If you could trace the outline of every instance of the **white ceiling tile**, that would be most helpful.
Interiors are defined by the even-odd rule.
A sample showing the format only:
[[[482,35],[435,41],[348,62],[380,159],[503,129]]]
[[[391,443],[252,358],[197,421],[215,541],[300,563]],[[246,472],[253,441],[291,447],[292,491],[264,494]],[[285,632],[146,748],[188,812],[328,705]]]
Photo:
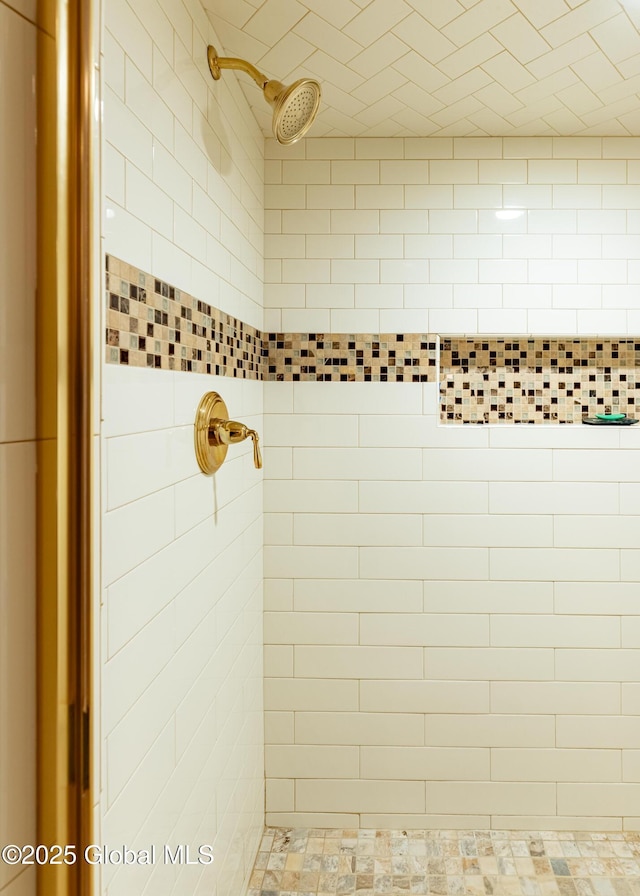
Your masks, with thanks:
[[[588,31],[595,26],[601,24],[619,13],[620,7],[618,0],[587,0],[582,4],[547,26],[541,29],[541,33],[544,38],[551,46],[556,47]]]
[[[302,3],[310,10],[334,25],[335,27],[342,28],[360,12],[360,7],[350,0],[301,0]]]
[[[559,133],[565,126],[575,132],[579,132],[583,126],[583,122],[578,116],[574,114],[572,110],[564,105],[557,110],[544,115],[544,120],[551,126],[555,133]]]
[[[566,69],[561,72],[543,79],[528,87],[516,92],[516,97],[525,105],[533,103],[550,96],[565,88],[570,86],[578,81],[576,76],[570,69]]]
[[[413,82],[407,82],[395,92],[396,98],[405,103],[408,107],[417,109],[422,115],[429,116],[434,112],[441,110],[445,105],[436,99],[433,94],[424,89]]]
[[[573,63],[592,54],[595,48],[592,39],[588,34],[584,34],[551,51],[531,62],[525,67],[537,78],[544,78],[569,66]]]
[[[284,79],[297,67],[303,64],[314,51],[315,47],[292,32],[287,32],[275,45],[272,49],[256,62],[259,68],[263,67],[266,71],[278,72],[278,80]]]
[[[451,105],[448,106],[438,112],[434,113],[429,116],[434,122],[444,128],[453,124],[457,121],[482,108],[482,104],[474,96],[468,96]]]
[[[458,16],[465,12],[465,7],[460,4],[457,0],[408,0],[411,6],[426,19],[432,23],[436,28],[440,28]]]
[[[500,84],[494,81],[475,93],[477,99],[486,105],[489,111],[500,116],[513,112],[522,107],[522,103]]]
[[[426,58],[434,64],[451,54],[457,47],[421,16],[417,13],[413,13],[396,26],[394,33],[418,53]]]
[[[637,134],[640,130],[640,112],[637,107],[630,112],[618,116],[619,121],[629,134]]]
[[[640,91],[640,74],[634,77],[602,90],[599,95],[604,105],[610,104]]]
[[[489,135],[497,133],[507,133],[511,131],[511,126],[507,120],[490,108],[486,107],[476,112],[469,115],[468,117],[471,122],[482,129],[483,133]]]
[[[295,27],[295,33],[324,50],[329,51],[331,55],[343,63],[348,61],[361,51],[362,47],[344,34],[339,29],[313,13],[308,13]]]
[[[406,83],[406,78],[394,69],[390,69],[381,72],[369,79],[364,81],[362,85],[351,92],[354,97],[359,100],[368,105],[378,102],[385,97]]]
[[[255,7],[244,0],[215,0],[215,5],[204,3],[206,9],[209,5],[209,8],[215,15],[239,28],[243,27],[249,19],[255,12]]]
[[[393,65],[395,69],[405,76],[408,80],[429,90],[435,90],[447,83],[450,79],[424,58],[412,50],[396,61]]]
[[[492,81],[490,76],[484,72],[471,71],[454,80],[444,87],[433,93],[434,97],[445,105],[451,105],[459,100],[476,92],[476,90],[485,86]]]
[[[336,86],[330,83],[323,84],[323,98],[326,103],[346,115],[355,115],[364,110],[365,104],[357,100],[350,94],[343,91]]]
[[[621,74],[602,52],[599,51],[572,64],[572,68],[583,82],[597,95],[599,90],[618,83],[622,80]]]
[[[343,32],[358,42],[365,48],[405,18],[412,12],[412,8],[402,0],[371,0],[373,1],[343,28]]]
[[[323,82],[327,81],[338,86],[343,90],[348,93],[362,84],[364,79],[342,63],[327,54],[322,50],[318,50],[305,62],[308,72],[320,78]]]
[[[567,107],[578,116],[602,107],[603,103],[596,96],[583,82],[579,82],[557,92],[558,96]]]
[[[317,137],[468,135],[588,136],[640,134],[640,0],[637,11],[622,12],[618,0],[233,0],[204,0],[221,55],[241,56],[259,67],[266,75],[287,82],[302,76],[316,76],[323,86],[323,100],[311,134]],[[258,87],[243,73],[227,72],[220,89],[242,89],[264,134],[270,133],[271,116]]]
[[[554,96],[549,96],[537,102],[529,104],[522,109],[508,115],[506,119],[516,128],[530,127],[532,123],[539,119],[544,120],[545,116],[565,106]],[[557,134],[557,131],[545,122],[547,129],[547,133]]]
[[[639,73],[640,73],[640,55],[637,55],[617,64],[617,69],[624,78],[630,78]]]
[[[391,130],[387,130],[387,134],[396,134],[398,129],[388,122],[389,118],[402,109],[402,104],[394,97],[389,95],[368,106],[355,117],[370,128],[375,126],[384,125]]]
[[[447,25],[442,28],[443,33],[458,46],[462,46],[496,25],[513,14],[516,10],[511,0],[481,0],[477,4]]]
[[[606,121],[615,119],[624,115],[636,113],[640,105],[640,100],[635,94],[612,104],[605,106],[598,110],[585,114],[582,118],[587,127],[601,124]]]
[[[349,66],[361,76],[367,78],[372,76],[391,65],[405,55],[409,55],[407,45],[391,33],[386,33],[350,61]]]
[[[216,22],[216,31],[222,45],[216,47],[219,55],[236,55],[251,60],[260,58],[268,52],[269,46],[263,42],[256,39],[244,31],[219,18]]]
[[[534,83],[535,79],[531,73],[523,66],[508,52],[504,52],[484,63],[482,67],[488,73],[500,84],[506,89],[512,91],[517,91]]]
[[[477,67],[502,52],[504,48],[491,34],[484,33],[439,62],[437,67],[451,78],[455,78]]]
[[[592,35],[597,44],[614,64],[626,60],[635,55],[640,54],[640,34],[625,14],[621,14],[592,29]]]
[[[308,13],[307,8],[296,0],[268,0],[263,5],[244,26],[244,32],[260,40],[269,46],[273,46],[278,40]]]
[[[518,12],[493,28],[491,33],[504,47],[508,47],[509,52],[515,56],[520,62],[524,64],[542,55],[551,49],[547,42],[521,13]]]
[[[544,26],[566,14],[570,8],[564,0],[514,0],[514,3],[531,23],[535,27],[539,29]]]

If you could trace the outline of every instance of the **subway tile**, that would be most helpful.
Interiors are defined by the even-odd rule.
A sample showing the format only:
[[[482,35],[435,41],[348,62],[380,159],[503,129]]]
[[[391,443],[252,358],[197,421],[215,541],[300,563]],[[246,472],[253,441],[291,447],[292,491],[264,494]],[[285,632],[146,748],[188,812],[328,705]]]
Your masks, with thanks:
[[[612,681],[623,682],[628,681],[633,682],[637,676],[637,651],[630,649],[611,649],[607,650],[597,649],[557,649],[556,654],[556,669],[555,676],[557,680],[576,681],[594,681],[605,682]],[[565,744],[570,746],[574,744]]]
[[[562,616],[558,615],[548,616],[539,614],[514,616],[506,615],[496,615],[491,618],[491,646],[516,647],[599,647],[603,648],[620,647],[620,624],[617,617]]]
[[[425,675],[430,679],[453,680],[457,679],[486,681],[491,680],[516,680],[521,681],[542,680],[551,680],[554,676],[554,651],[549,648],[501,648],[495,647],[471,648],[430,647],[425,649]],[[581,677],[573,676],[574,680]]]
[[[341,481],[291,480],[278,480],[268,479],[263,482],[265,511],[278,512],[338,513],[355,513],[358,509],[358,483]]]
[[[556,582],[555,587],[555,605],[557,613],[580,614],[624,615],[640,613],[640,607],[637,601],[637,587],[634,583],[622,582]]]
[[[485,715],[487,716],[448,713],[443,715],[431,714],[425,717],[425,744],[439,746],[499,747],[554,747],[555,731],[555,721],[551,715]]]
[[[301,613],[297,612],[265,612],[264,617],[264,639],[266,644],[358,644],[358,626],[359,620],[357,615],[344,613],[336,614],[312,612]]]
[[[425,582],[424,605],[425,612],[476,613],[553,613],[553,582],[532,582],[521,579],[515,584],[511,582],[494,580],[476,581],[469,583],[457,581],[439,581]]]
[[[421,478],[421,449],[349,448],[302,448],[294,448],[294,478],[306,479],[357,480],[363,479],[378,480],[417,480]]]
[[[617,486],[609,483],[562,483],[490,482],[489,487],[489,509],[492,514],[552,514],[561,515],[569,511],[576,514],[591,514],[596,513],[604,515],[617,513],[619,500]],[[556,537],[558,531],[555,526],[562,524],[562,516],[554,520],[554,532]],[[562,429],[561,436],[566,432]]]
[[[295,652],[296,677],[311,678],[363,678],[414,679],[422,679],[422,649],[417,647],[380,647],[362,646],[350,647],[328,646],[296,646]]]
[[[612,682],[564,682],[558,681],[538,682],[505,681],[491,683],[491,706],[494,713],[563,714],[617,714],[621,712],[620,691],[620,684]]]
[[[293,744],[294,740],[294,713],[290,711],[265,711],[265,723],[264,728],[265,744]]]
[[[296,811],[334,812],[410,812],[425,812],[424,782],[402,781],[345,781],[324,779],[322,780],[299,780],[296,784]]]
[[[366,577],[388,579],[419,578],[450,578],[454,576],[463,580],[474,580],[488,577],[488,549],[445,547],[439,548],[421,547],[385,547],[375,548],[363,547],[359,549],[360,559],[360,574]]]
[[[318,447],[331,446],[343,447],[358,444],[358,420],[354,417],[335,416],[315,414],[277,414],[271,413],[265,417],[263,438],[266,445],[273,446],[314,446]]]
[[[265,547],[264,558],[265,577],[275,577],[328,576],[337,578],[356,577],[358,567],[358,548],[354,547],[285,546],[274,545]]]
[[[361,711],[376,712],[397,712],[442,713],[455,709],[458,713],[487,713],[489,709],[489,684],[485,682],[429,681],[396,681],[373,680],[359,682],[360,706]]]
[[[378,612],[384,612],[388,607],[389,593],[394,592],[394,608],[399,612],[419,612],[422,608],[422,586],[420,582],[408,580],[391,582],[373,579],[347,579],[343,580],[323,578],[298,578],[294,584],[294,605],[296,610],[303,611]]]
[[[357,746],[343,746],[297,745],[267,745],[265,749],[265,774],[267,778],[339,778],[352,779],[358,777],[359,758]]]
[[[164,547],[173,539],[174,533],[173,502],[173,492],[171,488],[166,488],[105,514],[103,520],[103,555],[102,572],[104,585],[109,585]]]
[[[336,713],[298,711],[295,716],[295,728],[296,744],[351,744],[359,746],[370,745],[420,745],[424,743],[424,720],[421,714],[405,714],[394,712],[391,722],[387,713],[344,712]]]
[[[603,548],[633,548],[639,543],[640,533],[640,519],[632,516],[595,516],[586,512],[580,516],[564,515],[557,518],[554,524],[554,544],[560,547]]]
[[[428,781],[451,780],[486,780],[489,776],[490,757],[488,749],[460,748],[363,746],[361,750],[361,775],[363,779],[386,780],[419,780],[424,778]]]
[[[294,413],[345,414],[422,414],[422,388],[414,384],[400,383],[378,383],[373,390],[369,383],[296,383],[294,389]]]
[[[564,814],[571,814],[591,816],[601,813],[607,815],[629,815],[637,811],[638,800],[640,799],[640,785],[631,783],[584,783],[580,784],[564,783],[558,783],[558,812]]]
[[[555,581],[597,580],[604,581],[614,581],[620,579],[620,563],[618,550],[604,549],[592,550],[585,548],[572,549],[566,548],[490,548],[490,573],[492,578],[513,580],[538,578],[542,580]]]
[[[487,616],[471,616],[428,614],[430,615],[405,613],[399,614],[388,613],[378,614],[371,612],[362,616],[360,622],[360,644],[411,646],[484,646],[489,644],[489,620]]]
[[[295,807],[295,782],[291,780],[269,778],[265,782],[266,787],[265,798],[265,802],[273,812],[287,812],[292,811]]]
[[[266,677],[264,683],[265,711],[287,711],[304,710],[308,712],[334,711],[345,712],[355,712],[359,709],[358,682],[354,680],[286,678],[276,678]]]
[[[294,543],[316,545],[346,544],[375,546],[410,545],[422,545],[422,521],[420,515],[399,514],[395,515],[385,514],[314,514],[300,513],[295,515],[294,526]]]
[[[423,450],[424,466],[424,478],[449,481],[464,480],[468,481],[497,480],[512,480],[516,481],[547,480],[551,479],[551,467],[552,459],[550,451],[526,449],[515,451],[504,449],[470,449],[460,448],[449,450],[427,448]]]
[[[591,782],[615,782],[621,780],[621,753],[615,750],[527,749],[504,749],[496,748],[491,751],[491,778],[496,781],[515,781],[579,782],[587,784]]]
[[[525,803],[533,814],[554,814],[556,806],[556,785],[551,783],[523,783],[475,782],[427,782],[427,809],[435,813],[468,813],[485,812],[506,814],[519,812]]]
[[[424,545],[436,546],[504,547],[513,546],[551,546],[553,542],[553,521],[551,516],[488,515],[440,514],[432,513],[424,517]]]
[[[264,673],[266,677],[291,677],[293,674],[293,647],[289,645],[279,645],[265,644],[264,649]]]
[[[361,447],[421,447],[427,444],[433,447],[484,447],[488,445],[488,432],[478,428],[448,428],[439,426],[435,416],[399,415],[394,418],[395,426],[386,428],[380,426],[380,416],[368,415],[359,415],[359,443]],[[430,484],[422,482],[421,487],[431,496],[437,488],[438,483]],[[465,485],[473,492],[478,490],[471,482]],[[421,504],[419,509],[431,508],[431,500],[427,505]],[[398,484],[399,494],[407,487]],[[449,483],[452,488],[455,496],[456,483]],[[396,488],[395,485],[388,488]]]

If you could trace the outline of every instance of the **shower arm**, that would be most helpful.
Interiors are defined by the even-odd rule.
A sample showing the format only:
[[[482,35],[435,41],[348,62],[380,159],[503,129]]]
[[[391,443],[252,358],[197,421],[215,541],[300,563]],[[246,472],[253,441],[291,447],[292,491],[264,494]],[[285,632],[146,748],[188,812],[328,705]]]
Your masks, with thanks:
[[[270,80],[260,72],[257,68],[247,61],[236,57],[218,57],[214,46],[209,46],[207,50],[208,63],[212,77],[216,80],[220,79],[222,69],[230,69],[243,71],[249,75],[263,91]]]

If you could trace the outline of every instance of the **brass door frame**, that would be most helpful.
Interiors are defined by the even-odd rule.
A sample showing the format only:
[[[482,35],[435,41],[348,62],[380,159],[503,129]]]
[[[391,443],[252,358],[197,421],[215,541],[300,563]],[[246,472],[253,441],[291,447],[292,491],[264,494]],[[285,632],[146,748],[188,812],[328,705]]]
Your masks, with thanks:
[[[37,330],[37,440],[38,464],[37,503],[37,842],[72,846],[76,863],[38,866],[37,896],[91,896],[93,869],[82,860],[84,845],[92,842],[92,667],[91,631],[92,611],[92,402],[92,211],[93,207],[92,122],[94,83],[92,0],[38,0],[39,19],[37,92],[38,106],[38,279],[36,308]]]

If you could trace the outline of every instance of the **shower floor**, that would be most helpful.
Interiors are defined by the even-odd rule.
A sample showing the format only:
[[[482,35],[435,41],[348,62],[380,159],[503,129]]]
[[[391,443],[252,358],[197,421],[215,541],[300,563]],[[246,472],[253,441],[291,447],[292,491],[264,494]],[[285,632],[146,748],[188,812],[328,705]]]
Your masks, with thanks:
[[[390,896],[418,894],[493,896],[640,896],[640,833],[567,833],[563,832],[288,829],[268,828],[265,832],[250,882],[249,896]]]

